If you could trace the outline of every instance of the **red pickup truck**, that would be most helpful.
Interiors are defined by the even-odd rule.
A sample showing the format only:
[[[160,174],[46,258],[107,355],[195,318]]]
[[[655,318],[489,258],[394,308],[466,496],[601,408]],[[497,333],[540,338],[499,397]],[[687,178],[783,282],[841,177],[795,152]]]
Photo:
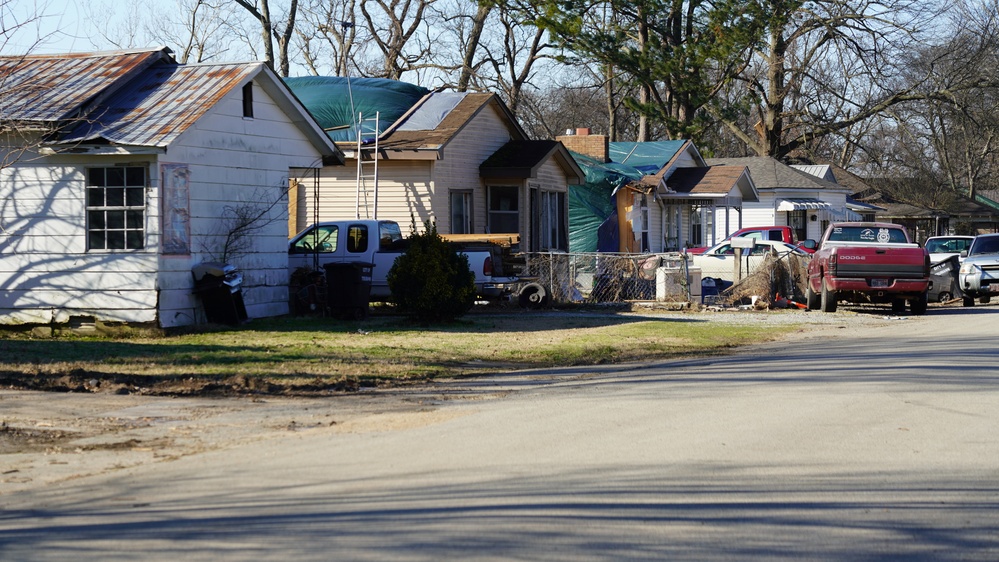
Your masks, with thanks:
[[[816,248],[816,244],[814,240],[808,239],[798,242],[795,238],[794,231],[788,226],[757,226],[755,227],[748,227],[737,230],[722,241],[724,242],[736,237],[746,237],[764,240],[779,241],[798,246],[804,251],[808,253],[813,253]],[[703,254],[709,247],[696,247],[694,248],[688,248],[684,253],[691,254]]]
[[[915,315],[925,314],[927,307],[927,292],[930,280],[930,260],[926,250],[911,241],[905,228],[898,224],[871,222],[832,223],[827,229],[817,250],[808,264],[806,295],[807,307],[812,310],[820,309],[824,312],[835,312],[839,300],[857,303],[891,303],[893,313],[903,313],[907,300],[911,311]]]

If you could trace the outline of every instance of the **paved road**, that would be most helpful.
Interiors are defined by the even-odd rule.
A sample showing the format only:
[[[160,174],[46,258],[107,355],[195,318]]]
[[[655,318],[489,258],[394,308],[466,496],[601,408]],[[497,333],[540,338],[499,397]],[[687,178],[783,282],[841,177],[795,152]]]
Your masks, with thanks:
[[[439,386],[417,398],[414,408],[382,416],[379,422],[314,426],[274,438],[1,495],[0,556],[3,560],[725,560],[998,560],[999,554],[999,373],[996,349],[999,307],[933,309],[930,315],[856,329],[847,316],[817,339],[760,347],[723,359],[515,374]]]

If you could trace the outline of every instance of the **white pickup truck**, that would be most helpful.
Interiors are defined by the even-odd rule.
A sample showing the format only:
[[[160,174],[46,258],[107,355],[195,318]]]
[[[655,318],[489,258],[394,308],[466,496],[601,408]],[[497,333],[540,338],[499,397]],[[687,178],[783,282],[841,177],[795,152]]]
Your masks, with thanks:
[[[324,222],[313,225],[294,236],[289,242],[289,271],[293,277],[298,270],[324,271],[326,263],[363,263],[372,265],[371,300],[380,301],[389,299],[391,295],[387,280],[388,273],[395,261],[405,250],[405,242],[398,224],[393,221],[361,219]],[[489,300],[501,299],[512,291],[518,279],[505,277],[494,277],[494,263],[499,263],[498,249],[482,244],[462,245],[455,248],[468,257],[470,270],[475,274],[475,283],[480,297]]]

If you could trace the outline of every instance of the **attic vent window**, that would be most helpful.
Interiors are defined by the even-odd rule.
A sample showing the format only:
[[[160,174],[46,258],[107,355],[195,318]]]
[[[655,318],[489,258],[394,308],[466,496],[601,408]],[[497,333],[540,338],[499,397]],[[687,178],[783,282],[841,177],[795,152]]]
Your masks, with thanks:
[[[242,90],[243,114],[243,118],[254,118],[253,109],[253,96],[252,81],[243,86]]]

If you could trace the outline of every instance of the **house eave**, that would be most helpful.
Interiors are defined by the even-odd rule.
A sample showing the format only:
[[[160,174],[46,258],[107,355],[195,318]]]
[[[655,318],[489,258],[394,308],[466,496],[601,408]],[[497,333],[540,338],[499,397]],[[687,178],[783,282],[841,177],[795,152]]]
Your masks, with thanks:
[[[39,149],[40,154],[48,156],[67,154],[111,155],[155,155],[167,153],[167,147],[149,146],[105,145],[95,145],[79,144],[71,146],[56,148],[49,146],[44,146]]]

